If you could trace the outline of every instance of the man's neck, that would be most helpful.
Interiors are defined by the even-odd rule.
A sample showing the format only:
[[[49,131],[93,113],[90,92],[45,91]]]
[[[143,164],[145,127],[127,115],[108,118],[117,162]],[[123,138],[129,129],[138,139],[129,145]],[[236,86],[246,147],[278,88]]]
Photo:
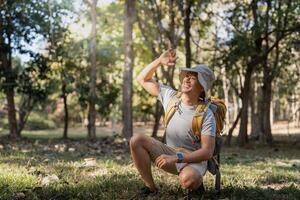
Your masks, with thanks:
[[[192,95],[186,94],[188,93],[183,93],[181,97],[182,103],[184,103],[186,105],[190,106],[197,105],[199,101],[199,100],[198,96]]]

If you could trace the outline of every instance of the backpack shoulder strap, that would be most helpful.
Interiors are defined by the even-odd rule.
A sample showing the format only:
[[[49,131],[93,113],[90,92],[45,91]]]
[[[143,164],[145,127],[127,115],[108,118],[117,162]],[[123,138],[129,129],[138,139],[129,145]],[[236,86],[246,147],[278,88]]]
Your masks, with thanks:
[[[193,133],[199,137],[200,139],[202,127],[204,116],[206,112],[209,107],[210,103],[209,101],[206,102],[198,105],[196,109],[195,114],[192,120],[192,127]]]
[[[165,112],[164,121],[165,127],[167,126],[170,120],[174,114],[177,108],[182,93],[181,92],[177,92],[176,94],[172,96],[167,106],[167,108]]]

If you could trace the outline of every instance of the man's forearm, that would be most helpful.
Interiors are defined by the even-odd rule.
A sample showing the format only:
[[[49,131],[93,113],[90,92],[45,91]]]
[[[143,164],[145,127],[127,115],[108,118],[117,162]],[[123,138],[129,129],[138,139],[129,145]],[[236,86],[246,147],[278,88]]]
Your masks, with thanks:
[[[158,59],[155,60],[143,69],[137,77],[137,81],[141,82],[148,81],[152,78],[156,70],[161,64],[160,60]]]
[[[194,151],[193,152],[184,154],[184,158],[182,162],[187,163],[194,163],[203,161],[208,160],[211,158],[213,153],[209,150],[202,148],[201,149]]]

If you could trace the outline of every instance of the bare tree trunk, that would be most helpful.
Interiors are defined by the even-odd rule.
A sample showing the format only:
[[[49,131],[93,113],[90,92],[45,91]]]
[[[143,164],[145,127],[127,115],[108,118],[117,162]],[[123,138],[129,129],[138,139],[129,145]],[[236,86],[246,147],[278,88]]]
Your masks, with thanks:
[[[229,90],[228,83],[227,85],[226,72],[225,67],[224,67],[220,70],[222,70],[222,82],[223,86],[224,96],[225,105],[228,106],[229,104],[228,96]],[[226,135],[228,133],[229,121],[229,112],[226,112],[225,121],[225,126],[226,124],[224,131]]]
[[[252,67],[249,67],[248,65],[246,72],[243,89],[242,92],[242,104],[241,115],[240,128],[238,136],[238,142],[241,147],[247,143],[248,143],[248,136],[247,132],[248,128],[248,111],[250,92],[250,88],[252,71]]]
[[[273,145],[273,139],[271,130],[270,113],[271,100],[272,90],[272,81],[269,80],[268,77],[264,76],[263,95],[263,110],[262,110],[264,114],[263,115],[263,132],[265,137],[264,138],[269,145]]]
[[[233,119],[236,119],[238,115],[239,111],[239,100],[238,96],[233,94],[233,102],[234,112]]]
[[[133,44],[132,35],[133,24],[134,22],[135,8],[134,1],[130,0],[126,0],[125,3],[125,19],[124,30],[125,52],[125,67],[123,75],[123,115],[122,113],[123,121],[123,128],[122,132],[124,137],[128,140],[129,140],[133,133],[132,116],[132,75],[134,60]]]
[[[260,132],[260,128],[258,114],[258,108],[257,110],[258,103],[258,99],[261,98],[257,95],[257,91],[256,86],[257,85],[255,75],[252,79],[251,90],[250,104],[251,110],[251,129],[250,138],[255,140],[259,139]]]
[[[186,59],[186,67],[189,68],[191,67],[191,59],[192,55],[191,54],[190,37],[190,26],[191,26],[190,22],[190,18],[192,2],[191,0],[185,0],[184,3],[184,23],[185,41]]]
[[[235,128],[240,118],[241,114],[241,109],[238,113],[238,114],[232,126],[229,130],[225,143],[227,146],[230,146],[231,144],[232,135]]]
[[[17,121],[15,105],[14,96],[15,78],[14,73],[12,69],[11,54],[11,41],[8,41],[8,42],[7,46],[4,42],[4,40],[1,36],[0,41],[0,65],[4,73],[5,80],[4,81],[4,92],[6,96],[8,111],[8,121],[9,125],[10,135],[13,138],[18,139],[22,136],[18,133],[18,128]]]
[[[18,129],[17,126],[16,112],[15,107],[14,94],[14,92],[13,88],[12,88],[7,91],[5,91],[7,103],[8,109],[8,120],[9,124],[10,134],[12,138],[16,138],[17,139],[21,137],[17,130]]]
[[[95,124],[96,118],[96,114],[95,103],[97,98],[96,93],[96,76],[97,72],[96,67],[97,63],[96,50],[96,40],[97,32],[96,28],[97,20],[97,10],[96,12],[97,4],[97,0],[92,0],[92,2],[87,1],[89,0],[84,0],[89,4],[91,10],[92,28],[91,33],[90,54],[91,61],[90,74],[90,83],[89,100],[88,121],[88,139],[91,140],[96,140],[96,128]]]
[[[66,84],[64,80],[63,79],[62,88],[62,94],[64,106],[64,110],[65,114],[64,119],[64,125],[63,138],[66,139],[68,138],[68,127],[69,115],[68,110],[67,99],[66,88]]]
[[[18,135],[21,135],[21,133],[23,129],[24,128],[28,118],[33,108],[36,103],[37,102],[33,100],[31,96],[29,96],[25,95],[21,97],[19,108],[19,113],[18,126],[18,130],[17,128]]]
[[[159,124],[162,114],[163,116],[163,111],[160,103],[157,99],[155,107],[155,122],[153,128],[152,137],[157,138],[158,128],[159,130]]]

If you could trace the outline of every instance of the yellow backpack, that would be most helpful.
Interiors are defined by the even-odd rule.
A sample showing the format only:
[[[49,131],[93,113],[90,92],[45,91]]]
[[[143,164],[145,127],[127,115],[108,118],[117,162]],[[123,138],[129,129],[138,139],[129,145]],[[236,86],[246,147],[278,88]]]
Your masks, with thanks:
[[[196,109],[195,114],[192,121],[192,130],[195,135],[199,136],[200,139],[201,134],[203,119],[204,115],[208,108],[211,108],[214,114],[216,122],[216,132],[217,136],[221,136],[224,127],[225,117],[227,110],[226,106],[223,100],[220,99],[216,97],[212,96],[205,102],[199,104]],[[181,92],[178,92],[177,94],[173,96],[167,106],[167,107],[164,118],[164,122],[165,126],[167,126],[170,120],[178,108],[180,102]]]

